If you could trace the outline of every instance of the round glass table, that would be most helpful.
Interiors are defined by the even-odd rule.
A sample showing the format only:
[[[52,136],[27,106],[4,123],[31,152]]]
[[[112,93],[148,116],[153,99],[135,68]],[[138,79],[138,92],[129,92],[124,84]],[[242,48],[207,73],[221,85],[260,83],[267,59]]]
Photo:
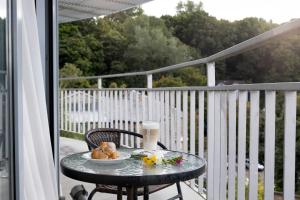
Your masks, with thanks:
[[[164,154],[164,158],[171,158],[177,156],[183,156],[183,162],[177,165],[165,164],[153,166],[145,166],[141,160],[133,158],[129,158],[118,164],[106,165],[99,164],[85,158],[83,156],[86,152],[74,154],[64,157],[61,161],[61,169],[63,174],[70,178],[81,181],[98,184],[114,185],[131,189],[139,187],[153,185],[170,184],[182,181],[186,181],[197,177],[201,175],[205,172],[206,161],[205,160],[194,155],[175,151],[159,150]],[[130,154],[137,149],[130,149],[122,148],[117,151],[125,152]],[[128,195],[128,199],[134,199],[129,191]]]

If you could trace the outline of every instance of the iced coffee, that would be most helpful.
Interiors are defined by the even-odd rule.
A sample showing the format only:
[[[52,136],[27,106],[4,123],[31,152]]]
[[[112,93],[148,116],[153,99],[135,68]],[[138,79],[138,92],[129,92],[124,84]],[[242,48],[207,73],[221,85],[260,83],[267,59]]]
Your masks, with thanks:
[[[152,151],[156,150],[157,146],[157,144],[159,136],[159,123],[150,121],[146,121],[142,123],[142,128],[141,132],[143,136],[143,149],[147,151]]]

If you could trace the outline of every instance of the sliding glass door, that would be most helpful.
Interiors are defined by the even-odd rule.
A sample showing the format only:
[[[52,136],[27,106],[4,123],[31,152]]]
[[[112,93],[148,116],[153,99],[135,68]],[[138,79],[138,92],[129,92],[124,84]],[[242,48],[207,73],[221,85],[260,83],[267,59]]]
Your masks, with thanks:
[[[9,72],[7,58],[7,27],[7,0],[0,0],[0,200],[7,200],[11,199],[10,194],[11,189],[10,187],[11,183],[10,172],[11,165],[10,160],[10,148],[11,150],[10,142],[11,133],[9,124],[11,120],[9,120],[11,116],[10,115],[10,89],[9,84],[10,80],[8,80],[10,76],[9,77]]]

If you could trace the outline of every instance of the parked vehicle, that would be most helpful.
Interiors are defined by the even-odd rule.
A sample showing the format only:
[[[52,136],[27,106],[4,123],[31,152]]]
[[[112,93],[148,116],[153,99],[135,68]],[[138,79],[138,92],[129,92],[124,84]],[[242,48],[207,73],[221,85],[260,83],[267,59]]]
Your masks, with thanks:
[[[247,158],[245,162],[246,168],[249,169],[250,167],[250,159]],[[263,165],[258,163],[257,167],[258,169],[258,171],[263,171],[264,170],[264,166]]]

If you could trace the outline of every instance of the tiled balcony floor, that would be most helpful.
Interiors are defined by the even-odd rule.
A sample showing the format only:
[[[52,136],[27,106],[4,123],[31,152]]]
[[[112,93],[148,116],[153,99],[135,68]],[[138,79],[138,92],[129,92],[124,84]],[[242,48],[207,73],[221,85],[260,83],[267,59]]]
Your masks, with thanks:
[[[62,138],[61,136],[60,145],[60,156],[63,157],[69,154],[75,153],[78,152],[86,151],[88,150],[86,145],[84,142],[67,138]],[[90,184],[77,181],[64,176],[65,175],[61,175],[61,185],[63,194],[66,198],[66,200],[71,200],[71,198],[69,194],[73,186],[81,184],[85,187],[88,192],[90,192],[95,186],[94,184]],[[172,186],[156,193],[150,195],[150,200],[165,200],[177,194],[176,186]],[[202,198],[195,192],[186,185],[183,183],[181,183],[182,191],[183,191],[184,199],[191,200],[202,200]],[[116,199],[116,195],[107,194],[103,193],[99,193],[94,196],[94,200],[114,200]],[[122,199],[126,199],[125,195]],[[138,198],[142,200],[142,197]]]

